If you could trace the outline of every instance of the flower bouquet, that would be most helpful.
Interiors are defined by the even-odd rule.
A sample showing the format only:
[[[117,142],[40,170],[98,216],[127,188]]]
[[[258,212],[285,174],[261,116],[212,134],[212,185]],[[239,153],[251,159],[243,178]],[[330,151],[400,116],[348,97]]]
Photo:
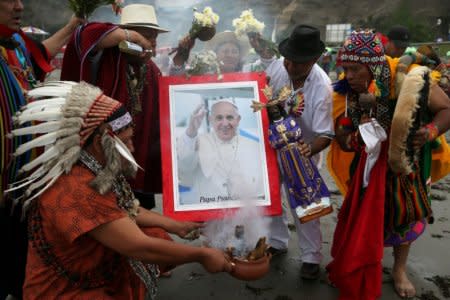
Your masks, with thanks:
[[[207,51],[203,51],[195,55],[190,65],[190,68],[187,69],[186,74],[189,77],[193,75],[214,74],[214,73],[218,75],[218,80],[222,79],[222,75],[220,69],[220,64],[214,51],[210,50]]]
[[[240,37],[246,33],[253,47],[256,44],[251,41],[257,41],[258,47],[254,49],[260,54],[268,51],[274,54],[278,57],[280,57],[277,45],[271,41],[267,40],[262,37],[262,33],[265,26],[265,24],[259,21],[255,18],[251,9],[242,11],[240,17],[233,20],[232,23],[235,28],[235,34]]]
[[[97,7],[104,5],[112,5],[113,12],[117,15],[121,13],[121,8],[122,10],[124,0],[69,0],[69,6],[76,16],[80,18],[87,19],[94,11]]]
[[[198,12],[194,7],[194,17],[191,28],[189,31],[189,36],[193,39],[197,38],[203,41],[207,41],[211,39],[215,35],[216,31],[215,27],[220,19],[218,15],[214,13],[211,7],[205,7],[203,12]]]
[[[193,41],[197,38],[203,41],[207,41],[213,38],[216,32],[216,26],[219,20],[219,16],[213,12],[213,10],[209,7],[205,7],[203,12],[198,12],[196,8],[194,8],[194,14],[192,24],[188,34],[186,38],[189,38],[192,42],[193,46]],[[173,48],[169,55],[177,52],[183,56],[187,59],[190,49],[188,49],[179,45],[179,47]]]

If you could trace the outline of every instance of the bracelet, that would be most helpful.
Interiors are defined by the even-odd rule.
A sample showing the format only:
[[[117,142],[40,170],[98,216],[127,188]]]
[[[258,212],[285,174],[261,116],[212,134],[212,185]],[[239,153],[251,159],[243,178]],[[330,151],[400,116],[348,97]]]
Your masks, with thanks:
[[[124,29],[125,34],[126,38],[126,41],[130,42],[130,34],[128,30],[129,29]]]
[[[425,125],[424,128],[426,128],[428,133],[427,139],[428,141],[432,141],[436,139],[437,138],[439,134],[439,130],[437,126],[432,122]]]

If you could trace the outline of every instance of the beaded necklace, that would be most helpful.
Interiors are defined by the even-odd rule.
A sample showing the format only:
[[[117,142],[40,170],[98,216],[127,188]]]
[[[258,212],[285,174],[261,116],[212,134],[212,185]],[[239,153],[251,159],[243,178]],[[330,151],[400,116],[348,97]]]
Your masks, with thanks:
[[[128,212],[129,216],[133,219],[137,217],[138,214],[139,202],[135,197],[133,193],[129,184],[124,176],[120,173],[114,181],[112,185],[112,190],[117,196],[117,205],[122,209]],[[97,175],[102,169],[102,167],[93,156],[92,156],[85,151],[81,151],[80,156],[80,161],[92,172]]]
[[[147,64],[144,63],[140,65],[138,73],[135,72],[133,65],[129,64],[127,65],[126,74],[127,84],[127,88],[130,100],[127,105],[127,107],[130,112],[132,116],[134,116],[142,111],[142,92],[146,81],[145,79],[147,71]]]
[[[304,110],[305,105],[304,100],[304,96],[301,90],[305,84],[301,84],[298,88],[294,90],[294,88],[292,80],[290,82],[291,89],[291,93],[286,102],[286,103],[288,107],[288,111],[289,115],[291,115],[297,118],[301,116]]]

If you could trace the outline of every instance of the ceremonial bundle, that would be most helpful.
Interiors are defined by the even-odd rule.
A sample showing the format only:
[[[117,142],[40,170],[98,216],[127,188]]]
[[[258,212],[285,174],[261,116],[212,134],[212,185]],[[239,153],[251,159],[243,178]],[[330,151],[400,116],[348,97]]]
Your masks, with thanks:
[[[202,41],[207,41],[211,39],[215,35],[216,31],[215,27],[219,20],[219,16],[213,12],[213,10],[209,7],[205,7],[203,12],[197,12],[194,8],[194,17],[191,28],[189,32],[189,36],[193,39],[198,38]]]
[[[268,272],[270,264],[271,255],[267,252],[268,246],[266,243],[266,237],[259,238],[254,249],[247,249],[245,241],[245,227],[242,225],[236,225],[234,237],[229,243],[229,245],[226,249],[226,252],[233,263],[233,269],[230,274],[234,277],[243,280],[253,280],[261,278]]]
[[[250,41],[257,40],[258,46],[262,51],[269,50],[278,57],[280,56],[277,45],[271,41],[263,38],[262,34],[265,24],[259,21],[255,18],[251,9],[242,11],[239,18],[234,19],[232,23],[235,28],[235,34],[238,36],[247,35]]]

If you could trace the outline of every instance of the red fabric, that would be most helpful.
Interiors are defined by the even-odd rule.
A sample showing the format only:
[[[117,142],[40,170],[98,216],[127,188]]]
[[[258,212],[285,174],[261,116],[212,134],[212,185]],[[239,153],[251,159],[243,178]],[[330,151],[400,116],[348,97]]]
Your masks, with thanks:
[[[25,41],[26,47],[29,51],[36,63],[39,67],[44,73],[48,73],[52,71],[52,69],[53,69],[49,63],[48,59],[46,59],[43,55],[41,51],[33,41],[27,36],[25,34],[23,31],[15,31],[3,25],[0,25],[0,36],[5,37],[11,37],[14,33],[18,33],[22,38]]]
[[[53,252],[66,269],[72,272],[85,273],[89,270],[107,264],[112,258],[115,252],[85,234],[103,224],[122,218],[126,218],[127,214],[117,206],[115,195],[111,192],[102,196],[92,189],[89,184],[94,175],[84,167],[75,166],[68,175],[62,175],[55,184],[42,195],[39,200],[39,208],[42,219],[42,224],[45,236],[52,248]],[[67,279],[57,274],[53,267],[45,265],[30,241],[29,246],[26,271],[26,278],[23,291],[25,299],[144,299],[145,293],[145,286],[130,267],[126,258],[122,256],[112,281],[102,287],[86,290],[72,287]]]
[[[387,143],[384,143],[379,158],[371,172],[369,184],[365,191],[362,191],[363,175],[367,154],[363,151],[349,190],[339,213],[331,253],[333,259],[327,267],[330,281],[339,289],[339,299],[364,300],[376,299],[381,296],[383,243],[385,183],[387,168]]]
[[[376,33],[377,36],[380,40],[383,46],[387,46],[386,45],[389,40],[389,38],[385,35],[379,32]]]
[[[101,88],[105,94],[127,105],[129,98],[126,82],[126,58],[116,47],[104,49],[99,65],[96,82],[92,82],[91,63],[86,57],[106,34],[116,29],[116,25],[105,23],[90,23],[76,31],[66,47],[61,75],[61,80],[87,81]],[[131,183],[133,189],[146,193],[162,193],[161,158],[159,124],[159,85],[158,81],[161,74],[159,68],[150,59],[147,63],[148,69],[143,90],[142,105],[142,112],[134,116],[135,127],[134,138],[135,151],[134,155],[138,164],[144,168],[145,172],[140,170],[135,179]]]

